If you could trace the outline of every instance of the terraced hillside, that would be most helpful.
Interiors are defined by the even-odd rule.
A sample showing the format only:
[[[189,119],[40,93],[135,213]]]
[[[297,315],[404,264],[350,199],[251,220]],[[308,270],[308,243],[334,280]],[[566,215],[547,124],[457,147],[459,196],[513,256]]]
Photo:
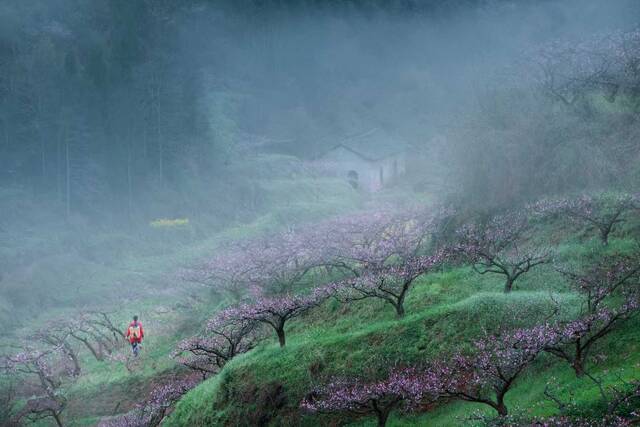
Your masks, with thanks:
[[[420,364],[466,347],[483,335],[505,329],[530,326],[549,318],[556,306],[563,307],[563,315],[570,317],[579,309],[581,299],[556,269],[574,267],[605,256],[631,254],[637,244],[638,222],[627,224],[605,248],[585,229],[557,221],[544,223],[537,230],[539,241],[555,241],[555,264],[547,264],[522,277],[515,291],[509,294],[502,293],[504,280],[499,275],[479,275],[468,266],[452,267],[420,277],[406,301],[407,316],[399,320],[390,305],[372,299],[344,305],[333,299],[287,327],[287,346],[281,349],[272,337],[253,350],[230,361],[219,374],[206,381],[183,397],[165,424],[171,426],[240,425],[370,425],[376,418],[311,414],[300,409],[300,403],[311,390],[335,377],[380,378],[391,366]],[[576,407],[579,415],[600,418],[604,410],[604,403],[597,384],[587,377],[578,378],[568,364],[549,354],[543,354],[525,372],[505,398],[511,413],[526,416],[551,416],[559,413],[558,406],[545,393]],[[640,321],[636,318],[626,322],[597,344],[589,361],[589,374],[607,386],[640,376]],[[456,426],[464,424],[477,410],[489,415],[492,411],[488,406],[464,402],[444,400],[410,414],[393,412],[388,425],[411,425]]]

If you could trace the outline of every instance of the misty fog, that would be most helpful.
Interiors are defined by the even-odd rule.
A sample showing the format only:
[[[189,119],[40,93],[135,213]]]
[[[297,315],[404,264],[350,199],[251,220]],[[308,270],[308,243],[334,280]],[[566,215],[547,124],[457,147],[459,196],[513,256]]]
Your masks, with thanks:
[[[534,425],[534,417],[551,417],[548,425],[630,425],[638,420],[637,302],[640,207],[640,2],[633,0],[1,0],[0,9],[0,425],[346,425],[394,420],[394,425]],[[547,340],[533,353],[503,356],[521,363],[505,386],[471,374],[472,356],[463,368],[437,364],[482,334],[504,341],[514,329],[542,326]],[[426,370],[433,379],[455,371],[469,382],[456,392],[412,372],[413,392],[396,390],[405,368]],[[382,395],[348,403],[344,393],[359,397],[358,384],[376,381]],[[129,327],[135,314],[146,327],[140,356]],[[524,369],[533,385],[529,402],[522,387],[504,397]],[[567,324],[582,332],[583,354],[572,354]],[[565,385],[554,393],[544,386],[546,368]],[[464,402],[472,401],[488,410],[474,419]],[[567,360],[578,381],[553,364],[556,359]],[[439,329],[433,313],[442,313],[452,329]],[[534,410],[533,400],[547,398],[548,405]],[[391,332],[396,318],[405,332]]]

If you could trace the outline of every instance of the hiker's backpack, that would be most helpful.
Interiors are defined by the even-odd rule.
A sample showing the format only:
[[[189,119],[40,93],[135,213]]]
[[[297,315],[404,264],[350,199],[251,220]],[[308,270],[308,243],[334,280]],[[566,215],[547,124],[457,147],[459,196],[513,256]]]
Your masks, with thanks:
[[[140,339],[141,335],[141,330],[140,325],[138,322],[137,324],[133,324],[129,326],[129,334],[132,338],[137,340]]]

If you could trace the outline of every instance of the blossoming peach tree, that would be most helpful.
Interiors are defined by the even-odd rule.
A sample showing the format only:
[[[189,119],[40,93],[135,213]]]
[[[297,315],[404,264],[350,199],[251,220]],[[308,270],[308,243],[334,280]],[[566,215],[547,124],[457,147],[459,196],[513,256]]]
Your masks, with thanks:
[[[640,313],[640,260],[637,254],[630,256],[621,256],[605,257],[592,266],[581,272],[562,271],[582,299],[579,312],[573,319],[557,322],[552,332],[556,337],[555,342],[547,346],[545,350],[570,364],[578,377],[586,373],[586,365],[594,346],[624,322]]]
[[[354,301],[373,298],[381,300],[391,305],[395,309],[397,316],[402,317],[405,313],[405,299],[415,281],[420,275],[435,270],[445,262],[449,254],[447,250],[441,250],[433,255],[416,257],[405,261],[404,263],[371,267],[358,276],[343,280],[335,285],[337,299],[345,301]]]
[[[508,409],[505,403],[505,397],[526,368],[535,360],[549,342],[547,325],[540,325],[532,328],[525,328],[504,332],[498,335],[489,335],[482,339],[475,342],[472,351],[467,354],[459,352],[449,359],[434,362],[427,370],[430,381],[430,390],[437,390],[440,396],[484,404],[494,409],[500,417],[508,415]]]
[[[308,294],[284,295],[272,297],[263,297],[252,303],[245,303],[230,307],[220,312],[215,318],[214,323],[217,322],[227,323],[231,322],[258,322],[267,325],[273,329],[277,335],[280,346],[284,347],[286,343],[285,326],[289,320],[302,316],[310,310],[320,305],[333,294],[333,289],[329,286],[324,287],[318,287]]]
[[[422,371],[411,368],[399,368],[391,371],[387,378],[378,381],[366,382],[356,379],[337,379],[324,386],[315,389],[308,393],[301,403],[301,409],[311,413],[345,413],[358,416],[375,415],[379,427],[385,426],[391,413],[397,409],[410,410],[426,403],[435,401],[438,396],[429,389],[430,384]]]
[[[530,243],[531,237],[528,232],[530,227],[529,220],[525,212],[513,212],[503,215],[497,216],[484,223],[470,223],[465,225],[458,230],[459,242],[453,249],[465,259],[471,263],[475,271],[480,274],[495,274],[504,276],[505,280],[504,289],[505,294],[511,292],[516,281],[522,276],[534,268],[551,260],[551,250],[537,247]]]
[[[178,362],[191,369],[200,373],[204,380],[208,375],[217,373],[227,362],[237,355],[251,350],[257,343],[260,337],[257,320],[243,318],[231,319],[213,318],[208,323],[204,333],[185,339],[178,344],[172,355]]]
[[[629,213],[636,211],[640,208],[640,196],[625,193],[613,194],[602,193],[594,196],[584,195],[574,198],[561,198],[541,200],[530,206],[535,213],[545,215],[557,215],[567,217],[576,223],[588,225],[597,229],[602,244],[607,246],[611,234],[619,224],[625,222]]]

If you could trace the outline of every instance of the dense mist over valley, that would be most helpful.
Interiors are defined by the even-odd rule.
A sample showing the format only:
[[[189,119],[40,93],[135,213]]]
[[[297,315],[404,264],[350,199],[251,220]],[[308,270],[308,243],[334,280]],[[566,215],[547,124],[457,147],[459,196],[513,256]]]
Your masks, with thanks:
[[[5,0],[0,3],[0,413],[0,426],[319,425],[549,426],[630,426],[639,420],[638,329],[640,265],[640,3],[634,0],[92,0]],[[145,327],[143,338],[138,331],[138,316]]]
[[[426,158],[430,139],[464,123],[485,102],[488,93],[536,84],[519,70],[508,71],[517,62],[532,61],[526,54],[553,40],[580,40],[611,30],[634,28],[634,2],[606,4],[599,2],[469,2],[397,4],[345,2],[263,4],[211,2],[97,2],[8,2],[3,8],[3,175],[3,183],[38,194],[46,204],[58,203],[63,214],[132,216],[134,220],[155,215],[174,215],[196,203],[207,203],[212,199],[198,191],[182,191],[201,184],[220,193],[225,185],[240,185],[251,178],[238,164],[238,156],[270,150],[303,158],[312,157],[346,136],[379,126],[401,137]],[[213,212],[226,217],[239,207],[236,200],[227,200]],[[167,194],[160,204],[151,194]],[[115,203],[128,209],[112,209]]]

